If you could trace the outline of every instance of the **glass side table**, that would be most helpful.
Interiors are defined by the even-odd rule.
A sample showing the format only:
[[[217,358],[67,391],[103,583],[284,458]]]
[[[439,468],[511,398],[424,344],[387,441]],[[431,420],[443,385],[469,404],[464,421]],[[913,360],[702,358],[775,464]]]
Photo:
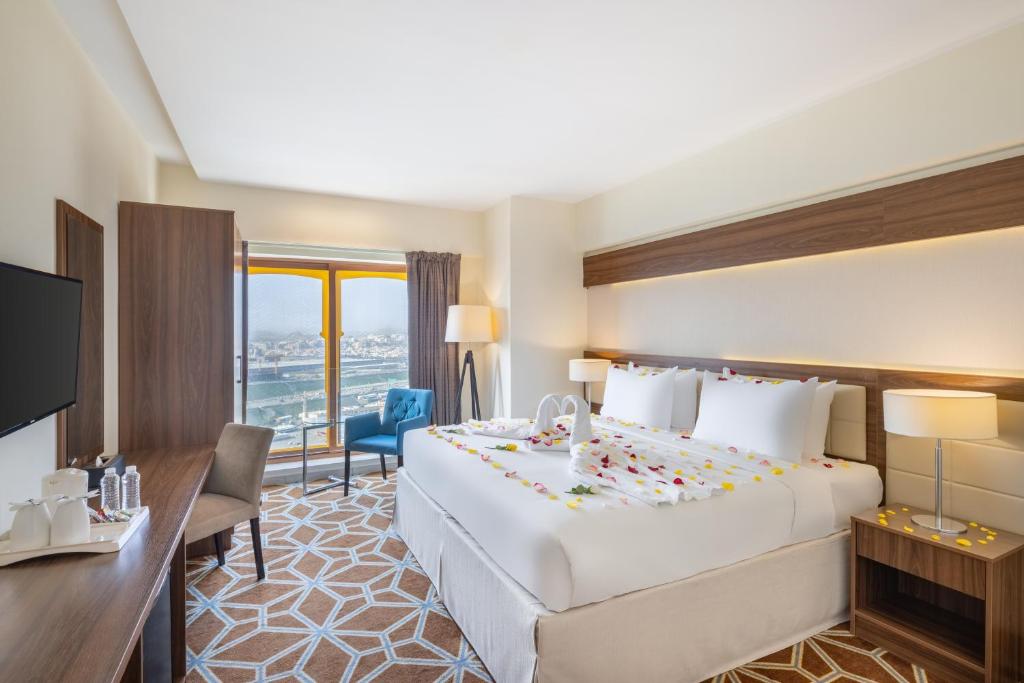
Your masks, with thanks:
[[[308,435],[310,431],[342,426],[346,420],[340,419],[321,422],[304,424],[301,429],[302,433],[302,489],[304,497],[341,486],[346,483],[343,478],[333,475],[327,475],[326,479],[331,482],[314,488],[309,488],[308,465]],[[350,481],[350,489],[358,488],[355,483]]]

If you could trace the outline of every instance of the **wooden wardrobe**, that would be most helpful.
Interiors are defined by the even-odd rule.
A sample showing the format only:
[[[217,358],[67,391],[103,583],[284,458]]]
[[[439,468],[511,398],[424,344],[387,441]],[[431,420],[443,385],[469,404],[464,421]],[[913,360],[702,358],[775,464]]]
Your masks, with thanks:
[[[241,246],[232,211],[122,202],[119,207],[118,257],[119,261],[119,328],[119,450],[126,453],[149,448],[216,443],[225,424],[234,420],[235,366],[235,268]]]

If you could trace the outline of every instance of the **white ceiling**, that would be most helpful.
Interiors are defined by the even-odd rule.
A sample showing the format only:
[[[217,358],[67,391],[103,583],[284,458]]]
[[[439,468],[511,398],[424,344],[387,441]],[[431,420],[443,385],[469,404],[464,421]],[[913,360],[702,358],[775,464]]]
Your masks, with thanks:
[[[1022,0],[725,0],[515,0],[362,0],[116,0],[190,161],[200,178],[481,210],[510,195],[526,195],[575,201],[623,183],[765,123],[1024,18]]]

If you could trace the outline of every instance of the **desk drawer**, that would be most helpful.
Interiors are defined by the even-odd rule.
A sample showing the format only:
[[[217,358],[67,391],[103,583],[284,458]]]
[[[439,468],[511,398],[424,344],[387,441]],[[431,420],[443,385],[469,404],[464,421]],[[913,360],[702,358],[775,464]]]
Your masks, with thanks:
[[[980,599],[985,599],[986,591],[985,581],[986,571],[985,562],[933,544],[927,540],[915,538],[911,543],[892,532],[857,521],[856,526],[856,550],[857,554],[937,584],[953,589]]]

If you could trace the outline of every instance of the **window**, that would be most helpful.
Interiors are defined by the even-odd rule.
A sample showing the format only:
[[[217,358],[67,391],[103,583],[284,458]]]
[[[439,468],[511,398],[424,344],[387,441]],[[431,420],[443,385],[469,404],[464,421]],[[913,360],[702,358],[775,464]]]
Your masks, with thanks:
[[[275,429],[271,456],[292,456],[301,449],[303,425],[382,409],[388,388],[408,385],[407,301],[405,265],[364,264],[351,262],[315,262],[254,258],[249,261],[248,360],[246,422]],[[330,427],[309,432],[310,446],[320,452],[332,452],[343,447],[343,428]]]

